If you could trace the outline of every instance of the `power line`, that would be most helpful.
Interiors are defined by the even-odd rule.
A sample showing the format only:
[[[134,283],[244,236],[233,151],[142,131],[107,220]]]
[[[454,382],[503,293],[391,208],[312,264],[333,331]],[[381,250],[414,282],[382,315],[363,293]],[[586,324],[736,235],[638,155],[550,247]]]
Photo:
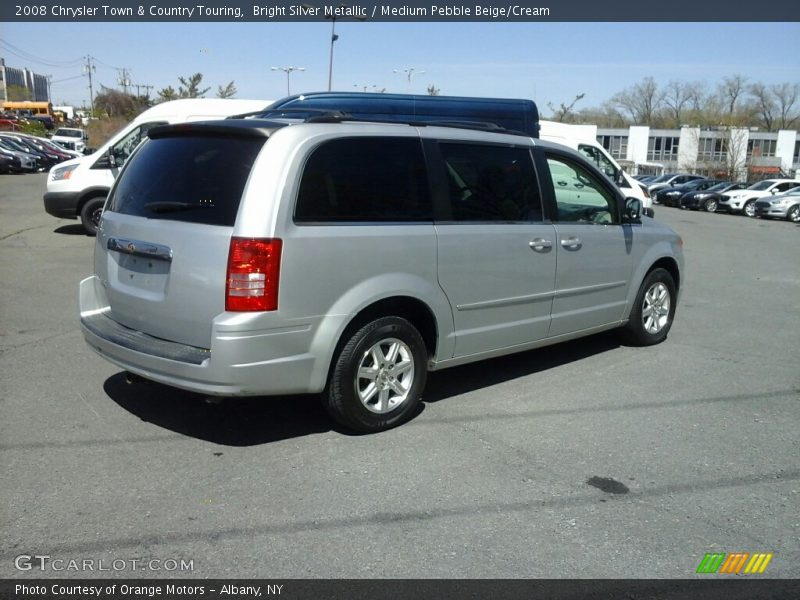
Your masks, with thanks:
[[[18,57],[31,62],[40,64],[51,67],[67,67],[74,66],[82,62],[83,58],[79,58],[68,61],[54,61],[41,58],[13,45],[4,40],[0,40],[0,47],[3,47],[5,50]]]

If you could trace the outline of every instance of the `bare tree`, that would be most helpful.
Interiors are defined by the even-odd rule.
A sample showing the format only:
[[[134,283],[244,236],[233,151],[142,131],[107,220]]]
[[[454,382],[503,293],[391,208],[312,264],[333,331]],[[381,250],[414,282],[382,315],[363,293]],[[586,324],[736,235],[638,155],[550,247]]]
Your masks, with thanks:
[[[663,95],[653,77],[646,77],[643,81],[614,95],[611,99],[612,104],[630,114],[633,123],[637,125],[654,125],[656,114],[663,101]]]
[[[765,85],[760,82],[748,86],[748,91],[754,99],[756,110],[760,117],[767,131],[773,131],[774,122],[775,120],[776,104],[773,96],[773,92]]]
[[[575,104],[579,101],[584,98],[586,94],[582,92],[576,95],[572,102],[568,105],[561,102],[559,108],[555,108],[552,103],[548,103],[548,107],[553,111],[553,117],[556,121],[561,122],[567,121],[574,108]]]
[[[667,109],[666,111],[669,115],[675,127],[680,127],[682,124],[682,117],[686,108],[692,101],[692,89],[690,84],[676,80],[671,80],[666,87],[663,97],[663,102]]]
[[[718,86],[717,91],[718,95],[727,109],[727,113],[729,117],[735,113],[746,90],[746,84],[747,78],[741,75],[735,75],[723,78],[723,81]]]
[[[793,108],[800,94],[800,84],[783,83],[783,84],[772,85],[771,89],[776,103],[779,116],[778,129],[789,129],[799,120],[800,114]]]

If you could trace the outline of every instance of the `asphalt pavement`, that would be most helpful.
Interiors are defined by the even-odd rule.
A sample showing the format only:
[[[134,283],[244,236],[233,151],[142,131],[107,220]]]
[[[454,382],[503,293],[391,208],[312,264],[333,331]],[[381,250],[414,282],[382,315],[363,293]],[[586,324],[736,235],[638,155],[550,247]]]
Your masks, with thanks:
[[[334,428],[314,396],[232,399],[210,405],[195,395],[156,384],[127,386],[119,369],[89,351],[78,328],[77,283],[92,272],[93,239],[84,235],[77,221],[55,219],[43,212],[44,175],[4,175],[0,185],[0,578],[66,577],[299,578],[692,578],[706,553],[763,552],[774,555],[762,577],[800,577],[800,266],[800,227],[793,224],[656,207],[657,216],[682,234],[687,265],[675,323],[666,343],[646,349],[624,346],[613,333],[431,374],[422,413],[404,426],[376,435],[356,436]],[[49,556],[45,568],[19,569],[19,556]],[[91,561],[92,569],[67,570],[70,561]]]

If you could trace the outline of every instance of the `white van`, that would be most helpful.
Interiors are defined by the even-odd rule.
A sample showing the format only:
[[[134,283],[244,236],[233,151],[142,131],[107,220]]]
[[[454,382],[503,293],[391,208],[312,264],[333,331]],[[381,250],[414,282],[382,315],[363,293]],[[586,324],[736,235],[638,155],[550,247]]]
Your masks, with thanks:
[[[540,124],[540,139],[562,144],[579,152],[585,156],[618,185],[626,196],[640,199],[642,203],[645,214],[652,216],[652,200],[644,187],[631,177],[597,141],[595,135],[595,126],[578,125],[542,120]]]
[[[46,212],[58,218],[80,218],[84,228],[91,235],[95,235],[106,197],[120,168],[151,127],[159,125],[224,118],[228,116],[262,110],[271,104],[271,100],[203,99],[181,99],[156,105],[142,113],[93,154],[61,163],[50,170],[44,201]]]

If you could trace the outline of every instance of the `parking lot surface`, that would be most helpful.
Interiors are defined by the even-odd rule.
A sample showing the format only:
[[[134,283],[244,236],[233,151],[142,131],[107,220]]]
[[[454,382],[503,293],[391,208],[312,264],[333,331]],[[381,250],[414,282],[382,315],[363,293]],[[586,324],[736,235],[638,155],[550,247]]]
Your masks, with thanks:
[[[209,405],[199,396],[158,385],[127,385],[121,371],[89,351],[78,328],[77,283],[92,271],[93,238],[85,237],[77,221],[57,220],[42,211],[45,175],[0,176],[0,505],[0,577],[185,577],[366,578],[693,577],[706,552],[774,552],[764,577],[800,577],[800,372],[797,365],[800,346],[800,227],[793,224],[656,207],[657,216],[682,234],[687,266],[675,323],[666,343],[645,349],[623,346],[613,333],[431,374],[422,413],[402,427],[377,435],[355,436],[334,428],[314,396],[232,399]],[[22,554],[121,565],[112,571],[18,570],[14,558]],[[191,570],[165,570],[166,561],[191,563]]]

